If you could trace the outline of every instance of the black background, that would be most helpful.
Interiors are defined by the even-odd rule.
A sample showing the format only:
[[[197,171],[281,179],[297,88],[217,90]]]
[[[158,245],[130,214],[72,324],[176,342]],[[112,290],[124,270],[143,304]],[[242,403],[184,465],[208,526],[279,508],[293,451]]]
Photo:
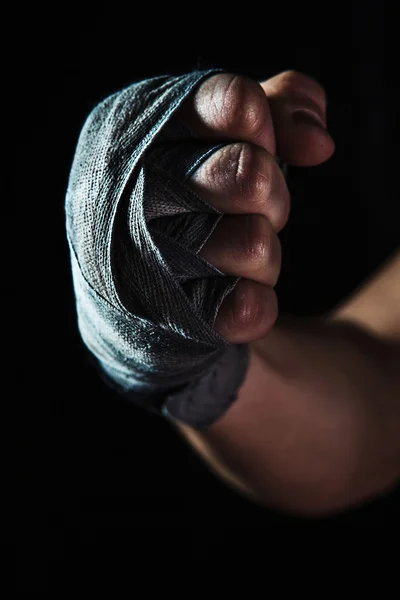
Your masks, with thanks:
[[[221,558],[262,553],[271,527],[302,535],[314,529],[330,532],[339,528],[398,528],[400,515],[398,490],[349,513],[330,518],[309,520],[276,514],[251,504],[223,485],[165,422],[127,403],[107,388],[88,363],[78,334],[64,223],[64,195],[77,138],[87,114],[101,99],[133,81],[165,73],[183,73],[194,68],[220,67],[262,80],[289,68],[314,76],[326,88],[328,99],[328,127],[336,143],[336,153],[326,164],[308,169],[291,168],[292,216],[282,235],[283,268],[277,291],[281,309],[297,314],[317,314],[332,308],[364,279],[398,246],[399,214],[396,181],[399,146],[396,123],[399,94],[397,65],[391,63],[395,46],[395,19],[385,12],[384,3],[349,2],[342,5],[292,7],[268,2],[257,6],[186,4],[179,9],[118,3],[59,3],[51,7],[21,6],[6,21],[14,42],[7,65],[11,67],[6,99],[11,112],[16,111],[13,128],[15,174],[13,179],[11,219],[19,228],[5,227],[6,253],[3,297],[10,320],[5,323],[11,349],[5,375],[8,382],[6,404],[15,410],[11,447],[12,500],[9,555],[18,590],[57,590],[81,578],[111,579],[111,558],[119,565],[119,573],[129,576],[133,565],[152,564],[155,570],[172,554],[177,562],[186,559],[210,568]],[[15,323],[24,337],[16,341]]]

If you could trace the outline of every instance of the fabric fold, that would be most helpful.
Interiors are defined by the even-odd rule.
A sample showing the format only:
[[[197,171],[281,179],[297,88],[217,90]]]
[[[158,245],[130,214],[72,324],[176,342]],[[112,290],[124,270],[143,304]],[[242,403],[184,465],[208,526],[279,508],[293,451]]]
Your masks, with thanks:
[[[171,117],[198,83],[221,70],[208,70],[173,77],[161,76],[136,83],[106,99],[93,109],[86,122],[79,138],[71,170],[66,199],[66,227],[70,250],[79,329],[84,342],[109,377],[125,391],[149,394],[179,388],[206,373],[231,345],[213,329],[215,318],[224,299],[234,288],[240,278],[225,275],[197,255],[223,215],[194,193],[186,183],[188,176],[212,153],[222,146],[222,142],[197,140]]]

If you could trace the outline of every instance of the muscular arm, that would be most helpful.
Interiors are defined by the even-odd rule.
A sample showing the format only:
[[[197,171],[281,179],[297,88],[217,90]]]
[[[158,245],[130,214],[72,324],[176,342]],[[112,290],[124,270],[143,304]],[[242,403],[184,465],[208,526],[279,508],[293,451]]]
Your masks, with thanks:
[[[333,321],[340,320],[349,321],[364,327],[373,334],[388,341],[392,341],[395,345],[400,343],[400,248],[386,260],[382,266],[347,299],[327,318]]]
[[[177,423],[177,429],[223,481],[259,504],[301,514],[322,514],[344,509],[385,492],[399,481],[400,473],[400,250],[335,311],[318,319],[279,319],[265,338],[251,343],[251,357],[247,376],[232,407],[216,422],[206,430],[198,431]]]

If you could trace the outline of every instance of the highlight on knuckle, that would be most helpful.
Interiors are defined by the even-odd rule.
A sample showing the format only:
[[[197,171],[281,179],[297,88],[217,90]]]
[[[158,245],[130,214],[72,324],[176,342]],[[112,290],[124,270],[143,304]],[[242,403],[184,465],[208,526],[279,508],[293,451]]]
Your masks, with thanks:
[[[243,79],[240,75],[226,74],[217,80],[217,84],[215,90],[215,118],[219,125],[223,127],[231,127],[241,123],[243,115],[244,85]]]
[[[260,215],[246,215],[243,219],[243,241],[239,248],[235,250],[236,255],[235,257],[238,262],[260,266],[264,264],[269,260],[270,254],[271,238],[270,231],[264,217]]]
[[[233,328],[257,328],[262,320],[261,308],[261,304],[259,296],[252,287],[247,286],[244,290],[243,287],[238,294],[232,312],[231,319]]]
[[[233,74],[227,74],[217,79],[212,96],[213,97],[214,119],[217,125],[225,129],[239,130],[250,134],[257,134],[262,126],[263,116],[262,104],[258,95],[256,87],[258,84],[245,76]]]
[[[244,104],[244,108],[241,125],[244,131],[249,135],[253,137],[258,137],[264,125],[265,119],[264,103],[260,100],[259,90],[254,87],[259,85],[252,81],[252,84],[246,88],[245,96],[243,100]]]
[[[235,198],[256,203],[264,197],[268,186],[268,181],[263,172],[264,168],[260,159],[260,150],[255,146],[249,143],[243,142],[239,142],[229,146],[224,154],[219,168],[225,173],[225,177],[229,182],[229,187],[234,194]]]
[[[260,212],[262,212],[276,185],[276,175],[273,170],[272,161],[267,157],[262,149],[252,145],[251,156],[251,161],[248,160],[249,164],[247,168],[246,178],[246,185],[243,186],[243,189],[246,193],[246,199],[249,203],[254,205],[253,210],[258,207]]]
[[[253,165],[254,159],[252,147],[246,143],[238,143],[231,146],[230,150],[231,162],[230,166],[231,168],[230,174],[232,183],[241,196],[251,194],[251,191],[254,184],[253,179]]]

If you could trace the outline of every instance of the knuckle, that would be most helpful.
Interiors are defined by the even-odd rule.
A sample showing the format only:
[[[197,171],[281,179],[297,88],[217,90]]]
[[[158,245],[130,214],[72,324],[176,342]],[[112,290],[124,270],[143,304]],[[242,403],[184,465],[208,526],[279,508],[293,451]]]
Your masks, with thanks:
[[[227,338],[236,343],[247,341],[251,339],[259,338],[267,334],[269,330],[273,327],[278,315],[278,304],[276,295],[274,291],[270,286],[261,284],[247,279],[242,279],[237,284],[231,295],[226,298],[217,317],[216,324],[216,328]]]
[[[239,250],[235,250],[239,253],[238,259],[247,263],[251,263],[257,265],[262,265],[269,261],[271,253],[272,238],[270,229],[266,218],[260,215],[246,215],[244,219],[243,228],[243,242]]]
[[[233,307],[231,317],[231,321],[234,328],[255,328],[259,326],[262,321],[262,303],[258,289],[253,286],[243,286],[237,293]]]
[[[268,217],[273,227],[276,231],[280,231],[287,222],[290,210],[290,193],[284,175],[275,160],[271,158],[265,162],[262,174],[264,179],[264,186],[260,198],[255,198],[261,205],[261,209]]]
[[[258,204],[265,196],[269,194],[271,185],[271,179],[268,174],[270,168],[268,165],[269,161],[262,155],[262,149],[258,148],[254,145],[244,142],[240,142],[235,144],[230,145],[222,159],[223,165],[220,165],[225,175],[225,178],[230,182],[230,186],[235,193],[235,197],[244,198],[248,201]]]
[[[257,145],[246,142],[238,142],[232,144],[228,144],[213,155],[191,175],[190,183],[200,192],[207,190],[217,195],[219,200],[213,199],[216,203],[224,198],[220,208],[240,213],[257,214],[267,217],[275,229],[279,231],[287,222],[290,210],[290,194],[283,173],[273,157]]]
[[[232,161],[231,166],[231,179],[234,186],[239,192],[240,195],[252,196],[255,188],[256,188],[256,181],[254,165],[255,159],[255,153],[253,147],[247,143],[236,143],[231,148]]]
[[[264,110],[258,83],[243,75],[227,74],[217,79],[213,96],[214,116],[217,124],[225,128],[233,128],[236,130],[244,131],[250,135],[258,133],[262,127],[264,115]]]
[[[236,75],[226,75],[219,80],[219,85],[217,88],[218,96],[218,100],[215,104],[217,109],[216,116],[220,121],[222,125],[231,126],[241,122],[243,115],[243,106],[244,86],[243,77]]]
[[[270,199],[274,197],[278,191],[279,187],[279,183],[275,167],[272,158],[268,156],[260,149],[256,149],[253,154],[253,158],[251,172],[249,175],[248,188],[248,196],[247,200],[254,205],[253,210],[259,209],[263,213],[264,213]]]
[[[279,183],[279,168],[275,160],[270,156],[265,156],[260,154],[258,164],[256,165],[258,178],[259,178],[258,187],[264,198],[270,196],[278,190],[280,186]]]

